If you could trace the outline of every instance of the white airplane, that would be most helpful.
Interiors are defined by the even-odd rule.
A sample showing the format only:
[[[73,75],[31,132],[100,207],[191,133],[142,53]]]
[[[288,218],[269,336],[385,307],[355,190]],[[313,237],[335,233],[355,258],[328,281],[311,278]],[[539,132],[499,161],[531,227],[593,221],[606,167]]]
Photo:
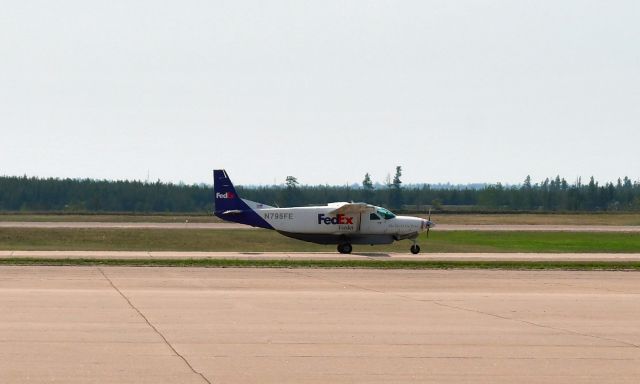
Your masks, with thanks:
[[[364,203],[337,202],[322,206],[278,208],[240,198],[225,170],[214,170],[215,216],[224,220],[277,231],[286,236],[305,241],[321,244],[337,244],[337,250],[345,255],[351,253],[353,244],[389,244],[399,240],[410,239],[412,243],[410,249],[413,254],[420,253],[420,246],[415,242],[419,234],[435,226],[434,222],[415,217],[397,216],[387,209]]]

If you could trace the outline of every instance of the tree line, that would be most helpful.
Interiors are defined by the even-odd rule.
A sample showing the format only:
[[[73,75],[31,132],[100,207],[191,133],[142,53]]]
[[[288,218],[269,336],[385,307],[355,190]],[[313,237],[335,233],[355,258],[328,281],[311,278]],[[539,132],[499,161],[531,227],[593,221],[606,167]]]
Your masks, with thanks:
[[[300,185],[295,177],[289,176],[283,186],[237,187],[239,194],[244,198],[280,207],[321,204],[337,201],[363,201],[397,210],[422,211],[430,207],[441,210],[544,211],[640,211],[640,182],[624,177],[613,183],[600,184],[592,177],[586,184],[579,179],[570,184],[563,178],[557,177],[533,183],[528,176],[522,184],[515,186],[492,184],[479,188],[461,186],[435,187],[427,184],[423,185],[402,186],[400,166],[394,178],[387,181],[386,185],[375,187],[368,173],[360,186]],[[213,211],[213,193],[211,184],[190,185],[158,182],[92,180],[88,179],[69,179],[2,176],[0,180],[0,211],[43,211],[94,212],[197,212],[204,213]]]

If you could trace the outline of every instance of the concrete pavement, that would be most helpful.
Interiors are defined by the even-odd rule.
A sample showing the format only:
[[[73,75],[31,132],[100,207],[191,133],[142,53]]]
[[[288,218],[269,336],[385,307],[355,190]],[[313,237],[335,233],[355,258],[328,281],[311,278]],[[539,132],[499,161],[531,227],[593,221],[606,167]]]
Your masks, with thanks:
[[[379,382],[448,383],[637,383],[640,379],[640,272],[521,271],[444,271],[166,268],[96,267],[40,267],[2,266],[0,276],[0,383],[327,383]]]
[[[519,261],[640,261],[640,253],[423,253],[416,255],[408,253],[359,252],[346,255],[335,252],[324,253],[320,252],[193,252],[171,251],[50,251],[22,251],[0,250],[0,258],[14,258],[85,259],[241,259],[245,260],[256,259],[278,260],[282,259],[297,260],[376,260],[380,261],[389,260],[455,260],[464,261],[468,260],[485,261],[505,261],[510,260]]]

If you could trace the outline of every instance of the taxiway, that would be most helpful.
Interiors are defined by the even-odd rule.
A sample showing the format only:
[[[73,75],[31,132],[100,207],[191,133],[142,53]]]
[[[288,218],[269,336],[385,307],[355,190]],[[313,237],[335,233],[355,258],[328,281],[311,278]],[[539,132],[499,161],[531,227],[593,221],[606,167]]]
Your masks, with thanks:
[[[2,266],[0,276],[0,382],[7,383],[336,383],[368,382],[509,383],[638,383],[640,375],[640,272],[431,270],[362,270],[109,267],[48,267]]]
[[[49,250],[39,251],[22,251],[0,250],[0,258],[65,259],[221,259],[258,259],[277,260],[281,259],[298,260],[361,260],[365,259],[382,261],[387,260],[443,260],[512,261],[640,261],[640,253],[423,253],[415,255],[408,253],[356,252],[348,255],[335,252],[196,252],[170,251],[53,251]]]

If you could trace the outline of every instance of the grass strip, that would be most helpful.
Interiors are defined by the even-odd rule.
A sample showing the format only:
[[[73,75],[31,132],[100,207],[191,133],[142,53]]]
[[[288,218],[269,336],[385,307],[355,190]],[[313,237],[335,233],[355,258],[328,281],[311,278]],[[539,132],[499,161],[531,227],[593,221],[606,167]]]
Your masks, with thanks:
[[[0,265],[29,266],[121,266],[144,267],[190,267],[213,268],[315,268],[386,269],[489,269],[516,270],[576,270],[589,271],[593,270],[630,271],[640,271],[640,262],[636,261],[476,261],[454,260],[308,260],[274,259],[126,259],[100,259],[78,258],[57,259],[51,258],[1,258]]]
[[[253,252],[336,252],[335,245],[320,245],[287,238],[274,231],[256,230],[158,229],[98,228],[0,228],[0,250],[116,251],[210,251]],[[604,232],[594,233],[572,232],[475,232],[471,231],[441,232],[434,230],[429,238],[423,233],[418,240],[423,252],[458,252],[462,253],[475,252],[498,253],[504,252],[547,253],[640,253],[640,233],[616,233]],[[354,245],[354,252],[409,252],[410,241],[401,241],[393,244],[372,247],[367,245]]]

